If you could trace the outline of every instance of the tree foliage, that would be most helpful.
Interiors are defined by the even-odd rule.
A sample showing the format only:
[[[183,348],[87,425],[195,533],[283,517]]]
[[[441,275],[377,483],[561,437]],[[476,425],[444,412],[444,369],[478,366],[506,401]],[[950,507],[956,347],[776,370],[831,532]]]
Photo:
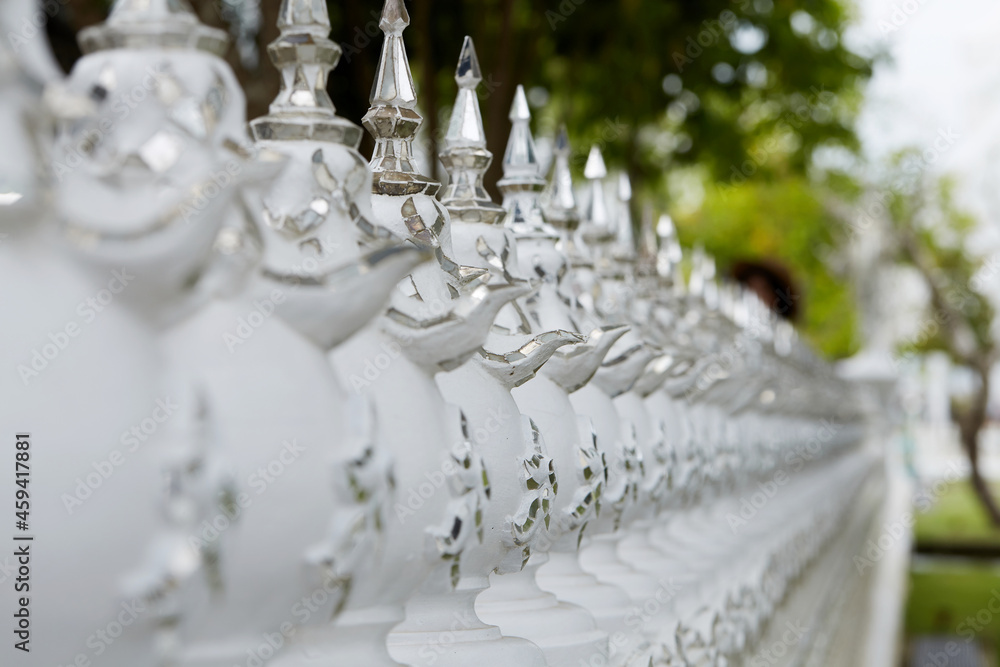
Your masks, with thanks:
[[[417,0],[408,4],[413,23],[407,34],[413,64],[422,88],[422,103],[431,123],[454,96],[453,72],[464,34],[475,38],[487,82],[482,93],[490,135],[502,139],[508,130],[506,115],[517,84],[545,90],[550,101],[546,119],[565,121],[579,146],[596,139],[604,144],[611,162],[630,166],[653,178],[673,160],[707,164],[717,178],[728,178],[731,166],[743,164],[761,138],[793,129],[795,137],[780,170],[802,174],[815,147],[833,142],[850,147],[855,144],[850,115],[860,85],[870,74],[870,63],[846,50],[840,40],[850,15],[838,0],[479,0]],[[381,0],[329,3],[333,38],[343,44],[345,55],[330,84],[334,100],[345,116],[358,121],[363,114],[382,39],[377,29]],[[234,57],[231,61],[244,83],[262,83],[249,86],[251,114],[263,113],[279,82],[265,57],[255,71],[246,71]],[[99,20],[108,9],[109,0],[68,0],[68,15],[75,28]],[[258,42],[262,53],[276,34],[275,19],[280,0],[261,0],[263,25]],[[190,0],[205,22],[224,27],[218,0]],[[618,122],[627,129],[613,136],[608,135],[608,121]],[[667,129],[667,139],[643,129]],[[822,100],[835,101],[834,108],[824,108]]]
[[[789,293],[779,295],[779,302],[794,303],[803,313],[801,328],[814,347],[827,357],[836,358],[849,356],[857,350],[856,330],[858,317],[850,285],[832,271],[828,257],[836,248],[838,241],[837,226],[823,204],[815,187],[803,178],[790,178],[779,181],[747,183],[730,189],[710,189],[703,206],[696,213],[679,217],[677,221],[681,238],[704,246],[718,261],[723,273],[738,260],[776,260],[791,270],[798,283]]]
[[[649,198],[662,209],[672,208],[667,177],[674,169],[698,167],[710,193],[701,212],[688,217],[684,240],[703,243],[725,261],[743,256],[780,258],[794,270],[809,302],[804,328],[825,353],[838,357],[851,352],[853,321],[849,291],[831,274],[815,250],[829,243],[827,228],[806,175],[816,149],[833,146],[854,150],[853,117],[872,64],[844,48],[842,36],[850,17],[847,0],[414,0],[406,3],[412,19],[406,37],[432,152],[444,128],[456,88],[454,70],[464,34],[474,37],[486,81],[479,91],[490,148],[501,155],[509,132],[508,112],[517,84],[524,84],[535,107],[539,134],[553,134],[558,123],[566,123],[577,152],[572,165],[581,172],[590,143],[600,144],[611,167],[627,170],[640,199]],[[382,0],[329,2],[333,37],[345,52],[330,81],[331,96],[342,115],[358,123],[364,114],[382,40],[377,24]],[[280,80],[265,56],[253,71],[245,69],[232,49],[228,57],[247,93],[250,118],[265,113]],[[109,0],[67,0],[65,16],[74,29],[99,21],[107,11]],[[262,27],[258,41],[262,55],[277,33],[275,25],[280,0],[260,0]],[[206,23],[225,28],[218,0],[189,0]],[[496,159],[486,181],[491,189],[501,173]],[[361,152],[371,151],[367,137]]]
[[[956,206],[952,183],[947,179],[935,179],[905,166],[914,161],[911,153],[903,152],[893,161],[882,185],[890,195],[886,209],[892,243],[891,258],[914,269],[922,277],[929,296],[925,318],[917,336],[903,344],[904,350],[913,352],[944,351],[956,363],[969,369],[976,380],[972,395],[953,404],[953,412],[959,428],[960,441],[970,463],[970,481],[994,526],[1000,526],[1000,508],[980,470],[980,433],[986,422],[992,369],[999,359],[995,334],[996,310],[982,288],[996,269],[974,251],[970,238],[979,221]]]

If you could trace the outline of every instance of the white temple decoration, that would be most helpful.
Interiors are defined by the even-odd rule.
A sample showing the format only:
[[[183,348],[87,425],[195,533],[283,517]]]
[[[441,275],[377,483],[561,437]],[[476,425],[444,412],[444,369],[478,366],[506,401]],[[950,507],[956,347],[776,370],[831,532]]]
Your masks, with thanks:
[[[184,0],[117,0],[107,21],[80,34],[85,55],[65,80],[39,81],[19,55],[0,43],[0,267],[20,326],[0,328],[7,359],[0,397],[37,439],[36,521],[46,540],[35,564],[48,578],[31,603],[53,640],[38,646],[44,664],[76,664],[95,628],[123,607],[135,609],[135,622],[102,652],[100,664],[113,667],[352,666],[750,666],[793,625],[809,628],[768,665],[820,664],[865,580],[842,571],[868,538],[884,493],[880,451],[856,401],[857,387],[838,378],[753,296],[717,280],[713,258],[695,251],[690,279],[681,271],[682,251],[671,218],[637,207],[628,175],[610,172],[598,147],[591,148],[578,202],[565,128],[557,135],[551,173],[541,174],[524,89],[515,92],[498,203],[482,185],[491,160],[476,90],[484,77],[471,38],[455,44],[458,92],[441,154],[448,185],[418,173],[412,141],[422,122],[403,35],[410,21],[403,0],[386,0],[379,23],[384,39],[368,112],[359,124],[339,116],[325,86],[340,57],[324,0],[283,0],[269,56],[283,83],[267,115],[246,123],[242,90],[222,59],[228,36],[201,24]],[[259,6],[228,1],[242,59],[253,61]],[[365,129],[376,141],[370,161],[357,151]],[[55,356],[37,350],[62,336]]]

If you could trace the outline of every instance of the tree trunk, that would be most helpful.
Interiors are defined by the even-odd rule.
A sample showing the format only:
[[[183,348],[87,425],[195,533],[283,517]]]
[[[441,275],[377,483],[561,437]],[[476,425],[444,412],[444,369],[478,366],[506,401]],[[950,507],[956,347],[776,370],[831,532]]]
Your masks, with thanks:
[[[990,387],[989,376],[990,369],[988,364],[983,364],[976,368],[980,381],[980,385],[968,410],[958,420],[961,442],[970,463],[970,481],[979,500],[994,526],[1000,527],[1000,510],[987,482],[982,475],[980,468],[979,435],[986,420]]]
[[[426,132],[429,168],[427,175],[438,180],[441,178],[438,156],[444,135],[439,120],[440,106],[440,96],[438,86],[438,72],[434,58],[434,34],[432,26],[433,0],[423,0],[415,4],[414,11],[413,27],[417,36],[416,49],[421,61],[419,94],[420,104],[424,117],[424,128]]]
[[[515,54],[513,46],[513,22],[514,0],[501,0],[501,28],[496,51],[495,68],[495,81],[498,87],[488,91],[486,115],[488,121],[486,129],[489,145],[494,153],[494,159],[485,176],[484,185],[495,200],[499,201],[500,197],[496,184],[502,176],[502,161],[509,125],[506,120],[517,84],[522,82],[513,80]]]

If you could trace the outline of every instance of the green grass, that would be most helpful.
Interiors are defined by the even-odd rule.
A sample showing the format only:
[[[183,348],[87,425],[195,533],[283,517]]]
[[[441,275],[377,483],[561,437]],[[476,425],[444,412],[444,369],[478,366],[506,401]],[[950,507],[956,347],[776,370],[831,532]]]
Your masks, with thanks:
[[[1000,566],[936,558],[916,560],[910,574],[910,590],[906,613],[906,629],[908,634],[939,634],[969,637],[974,634],[995,645],[1000,644],[1000,613],[991,612],[988,606],[993,596],[997,595],[997,601],[993,603],[994,609],[1000,609]],[[975,623],[969,623],[970,617]]]
[[[1000,546],[1000,530],[992,527],[971,486],[966,480],[948,485],[936,496],[929,490],[926,497],[936,497],[937,501],[927,512],[917,512],[914,532],[917,543],[940,543],[986,545]],[[1000,485],[994,485],[994,495],[1000,499]],[[920,498],[918,498],[917,507],[921,506]]]
[[[915,557],[910,571],[910,588],[906,608],[905,625],[908,636],[932,634],[956,636],[966,638],[976,637],[988,647],[1000,646],[1000,613],[988,609],[992,599],[994,609],[1000,610],[1000,561],[970,560],[934,557]],[[917,512],[914,532],[917,544],[992,545],[1000,547],[1000,530],[993,528],[968,482],[962,481],[948,485],[935,496],[937,502],[925,512]],[[918,498],[916,504],[918,508],[927,502]],[[1000,484],[993,490],[1000,499]]]

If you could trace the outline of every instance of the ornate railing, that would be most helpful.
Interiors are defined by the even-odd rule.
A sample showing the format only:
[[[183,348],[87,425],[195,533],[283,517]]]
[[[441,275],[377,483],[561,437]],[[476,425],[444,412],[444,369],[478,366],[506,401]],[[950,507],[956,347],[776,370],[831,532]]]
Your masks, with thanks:
[[[243,94],[219,54],[225,36],[198,23],[182,0],[118,0],[107,22],[80,35],[86,54],[67,79],[40,87],[23,69],[23,54],[0,45],[4,143],[0,211],[6,315],[16,326],[3,328],[5,433],[31,431],[33,563],[40,575],[30,601],[38,628],[31,656],[39,665],[348,666],[826,664],[836,643],[863,625],[864,568],[854,567],[881,497],[880,461],[852,386],[815,358],[756,298],[716,280],[712,260],[696,253],[689,281],[680,273],[681,249],[669,218],[643,217],[634,241],[629,180],[621,176],[612,198],[600,150],[591,150],[584,206],[577,208],[565,131],[558,137],[550,176],[540,174],[524,92],[515,95],[498,205],[481,186],[492,156],[486,146],[476,91],[481,75],[473,44],[466,37],[456,73],[459,92],[440,158],[450,177],[446,187],[418,171],[413,139],[421,123],[403,39],[408,17],[402,0],[387,0],[380,23],[386,39],[364,127],[377,143],[370,163],[357,152],[362,128],[338,116],[324,86],[339,57],[323,0],[284,0],[271,56],[284,84],[268,115],[245,124]]]

